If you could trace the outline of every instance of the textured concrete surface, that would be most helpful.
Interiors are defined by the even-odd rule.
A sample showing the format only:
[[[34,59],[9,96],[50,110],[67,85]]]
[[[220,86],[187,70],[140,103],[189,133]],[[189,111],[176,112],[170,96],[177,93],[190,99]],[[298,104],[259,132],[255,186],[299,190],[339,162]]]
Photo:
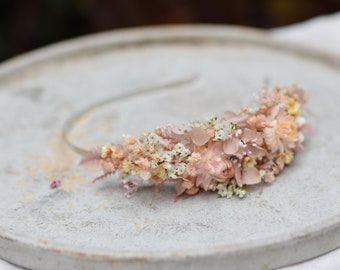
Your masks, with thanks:
[[[0,70],[0,144],[1,148],[0,163],[2,173],[0,184],[0,256],[19,265],[40,269],[57,269],[68,266],[81,269],[109,269],[123,267],[130,269],[170,269],[174,267],[192,269],[218,268],[222,264],[227,264],[233,269],[276,267],[307,259],[333,249],[339,245],[340,218],[339,153],[340,146],[338,118],[339,111],[340,61],[326,55],[270,42],[263,33],[220,27],[165,27],[99,35],[48,48],[3,64]],[[254,106],[253,95],[264,85],[285,85],[297,82],[306,89],[311,98],[308,106],[313,113],[307,116],[316,133],[307,137],[304,151],[297,154],[296,160],[272,183],[250,188],[251,195],[244,199],[217,199],[215,194],[205,194],[173,203],[174,186],[165,185],[158,194],[147,185],[130,199],[125,198],[118,180],[114,177],[95,184],[90,183],[99,171],[90,171],[78,166],[79,158],[61,140],[61,128],[68,118],[85,107],[123,92],[183,78],[198,73],[199,79],[192,84],[132,98],[114,105],[107,105],[84,117],[70,137],[79,146],[88,147],[103,143],[120,141],[122,134],[136,134],[159,124],[178,123],[220,114],[225,110],[237,110],[243,106]],[[61,188],[49,189],[50,180],[62,180]]]

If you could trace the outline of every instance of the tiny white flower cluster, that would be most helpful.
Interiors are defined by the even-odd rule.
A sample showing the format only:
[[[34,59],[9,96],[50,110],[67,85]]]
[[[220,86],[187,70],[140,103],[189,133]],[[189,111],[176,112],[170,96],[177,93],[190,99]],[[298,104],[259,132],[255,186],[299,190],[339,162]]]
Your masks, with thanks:
[[[165,162],[171,162],[171,161],[173,157],[173,152],[171,151],[165,151],[161,153],[158,160],[160,163]]]
[[[157,144],[162,138],[158,135],[153,132],[151,132],[147,137],[147,142],[150,144]]]
[[[216,141],[221,140],[225,140],[232,132],[235,128],[234,124],[229,121],[224,117],[213,117],[209,119],[204,121],[194,121],[190,122],[189,126],[192,128],[195,127],[200,127],[206,129],[210,128],[215,130],[214,139]]]
[[[147,150],[148,156],[150,160],[150,168],[156,168],[161,165],[166,171],[167,175],[171,178],[176,179],[185,172],[187,165],[186,163],[182,162],[182,159],[190,155],[190,150],[185,147],[183,143],[178,143],[173,146],[170,150],[164,148],[161,144],[162,137],[153,132],[145,134],[142,141],[143,148]],[[145,179],[151,175],[143,172],[140,176],[143,179]]]
[[[203,121],[197,120],[192,121],[189,123],[189,127],[193,128],[194,127],[199,127],[205,129],[214,127],[217,121],[218,121],[218,117],[216,116],[214,117],[213,117]]]
[[[190,154],[190,150],[185,147],[182,143],[177,143],[174,147],[172,151],[172,152],[174,156],[178,155],[178,156],[183,158],[184,157],[188,156]]]
[[[247,193],[245,189],[242,188],[237,186],[235,179],[233,179],[227,184],[216,182],[213,184],[209,186],[209,190],[216,191],[217,189],[218,196],[221,197],[231,198],[234,195],[240,198],[241,198],[245,197]]]
[[[215,125],[215,135],[214,140],[224,140],[232,133],[233,129],[233,124],[225,118],[220,118],[222,119],[218,119],[218,121]]]
[[[174,179],[183,174],[184,174],[185,170],[186,170],[187,164],[183,162],[177,162],[174,164],[170,166],[172,167],[166,168],[168,172],[168,176]],[[177,157],[182,158],[186,157],[190,154],[190,150],[185,147],[182,143],[177,143],[171,151],[172,157]]]
[[[177,163],[176,163],[172,166],[171,167],[169,171],[168,169],[168,176],[174,179],[181,175],[185,172],[187,165],[187,164],[183,162],[179,162]]]

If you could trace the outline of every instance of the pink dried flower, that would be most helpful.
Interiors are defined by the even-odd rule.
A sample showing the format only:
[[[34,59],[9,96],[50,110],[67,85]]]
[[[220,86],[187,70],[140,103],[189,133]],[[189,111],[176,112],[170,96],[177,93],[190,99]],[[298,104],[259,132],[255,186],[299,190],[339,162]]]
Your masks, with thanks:
[[[222,146],[222,142],[215,142],[209,144],[208,148],[203,150],[201,154],[202,157],[201,162],[196,165],[196,170],[198,173],[196,182],[196,186],[201,187],[206,191],[208,188],[212,180],[217,180],[221,182],[229,181],[234,174],[234,170],[231,161],[227,159],[226,155],[223,153]]]
[[[268,125],[267,123],[267,119],[265,115],[261,114],[257,115],[254,115],[248,118],[247,123],[249,124],[252,129],[261,131],[262,130]]]
[[[126,193],[124,195],[129,198],[134,193],[138,190],[138,183],[135,181],[133,181],[123,180],[123,188],[126,189]]]
[[[90,151],[89,151],[83,155],[81,160],[80,163],[81,164],[98,163],[101,159],[101,149],[99,148],[95,148]]]
[[[273,152],[279,152],[281,153],[288,149],[294,149],[295,145],[298,140],[298,131],[295,120],[293,116],[287,114],[287,112],[280,110],[275,117],[269,120],[269,127],[264,129],[264,139],[269,149]]]
[[[50,188],[53,189],[57,188],[57,187],[61,186],[61,182],[62,184],[61,180],[57,179],[59,180],[53,180],[50,184]]]
[[[214,117],[205,121],[196,121],[186,127],[180,127],[172,125],[160,127],[137,138],[130,137],[126,139],[125,145],[108,145],[93,150],[83,156],[82,163],[95,162],[101,164],[104,174],[96,179],[101,179],[116,172],[126,177],[147,180],[157,186],[168,180],[176,183],[176,190],[177,196],[184,194],[192,195],[197,194],[200,190],[209,191],[216,191],[221,196],[229,197],[233,194],[242,197],[246,194],[241,187],[245,185],[253,185],[262,182],[271,182],[280,171],[293,160],[294,154],[297,150],[302,149],[303,134],[308,128],[301,113],[306,101],[303,91],[294,84],[293,88],[287,87],[261,90],[259,110],[253,111],[243,108],[240,113],[226,112],[222,117]],[[123,180],[123,187],[128,191],[124,194],[128,197],[138,189],[138,182],[131,180]]]
[[[264,150],[259,144],[262,140],[261,135],[256,132],[256,131],[245,128],[240,134],[233,137],[224,141],[223,146],[223,150],[225,154],[229,155],[236,156],[240,159],[247,155],[251,156],[256,158],[264,155]]]

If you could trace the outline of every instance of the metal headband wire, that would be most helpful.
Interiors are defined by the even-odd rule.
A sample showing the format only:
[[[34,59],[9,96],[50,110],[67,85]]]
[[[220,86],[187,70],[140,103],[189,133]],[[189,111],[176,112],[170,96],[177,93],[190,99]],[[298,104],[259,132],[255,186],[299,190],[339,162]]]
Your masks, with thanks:
[[[83,155],[89,152],[89,150],[80,147],[76,145],[70,140],[68,135],[73,129],[76,124],[83,116],[92,111],[100,107],[108,104],[113,103],[127,99],[131,97],[134,97],[148,93],[151,93],[160,90],[181,86],[195,81],[199,76],[195,74],[175,81],[172,81],[152,86],[125,92],[121,94],[105,100],[99,102],[91,105],[82,110],[71,117],[65,122],[62,128],[62,138],[67,145],[74,151],[79,154]]]

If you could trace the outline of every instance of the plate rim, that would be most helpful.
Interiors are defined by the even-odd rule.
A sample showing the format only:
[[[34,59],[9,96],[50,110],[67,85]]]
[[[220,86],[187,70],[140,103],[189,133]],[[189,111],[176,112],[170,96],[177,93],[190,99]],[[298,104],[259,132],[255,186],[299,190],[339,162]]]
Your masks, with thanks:
[[[291,53],[295,53],[317,61],[330,65],[340,72],[340,57],[322,50],[290,42],[276,41],[270,37],[269,32],[253,28],[236,26],[214,25],[170,25],[166,26],[152,26],[102,32],[65,41],[32,51],[0,63],[0,80],[5,81],[12,76],[17,76],[18,72],[24,72],[26,68],[30,66],[62,59],[75,53],[82,54],[86,52],[100,51],[104,48],[133,44],[137,42],[158,43],[160,39],[166,42],[170,40],[184,40],[188,41],[197,39],[223,41],[234,41],[255,44],[261,46],[267,46]],[[67,248],[67,246],[55,243],[51,245],[22,236],[11,234],[4,228],[0,227],[0,251],[9,244],[14,248],[25,247],[29,249],[35,249],[70,256],[75,259],[80,258],[89,260],[94,257],[110,262],[119,260],[125,263],[137,262],[143,259],[149,261],[180,259],[186,261],[191,258],[216,257],[224,256],[230,259],[238,253],[239,258],[248,256],[249,252],[256,253],[258,249],[272,249],[272,256],[276,257],[278,265],[272,265],[277,267],[311,258],[327,252],[340,246],[340,214],[330,219],[325,220],[301,230],[293,236],[288,233],[284,233],[274,237],[261,238],[261,244],[254,240],[240,245],[223,245],[212,249],[192,250],[180,249],[174,253],[141,252],[137,251],[130,252],[112,253],[103,250],[93,249]],[[327,243],[327,247],[310,253],[303,258],[292,255],[292,259],[285,263],[281,262],[276,254],[280,249],[295,245],[307,248],[309,238],[314,238]],[[16,261],[4,251],[0,256],[8,257],[10,261]],[[329,235],[326,242],[324,238],[327,231]]]

